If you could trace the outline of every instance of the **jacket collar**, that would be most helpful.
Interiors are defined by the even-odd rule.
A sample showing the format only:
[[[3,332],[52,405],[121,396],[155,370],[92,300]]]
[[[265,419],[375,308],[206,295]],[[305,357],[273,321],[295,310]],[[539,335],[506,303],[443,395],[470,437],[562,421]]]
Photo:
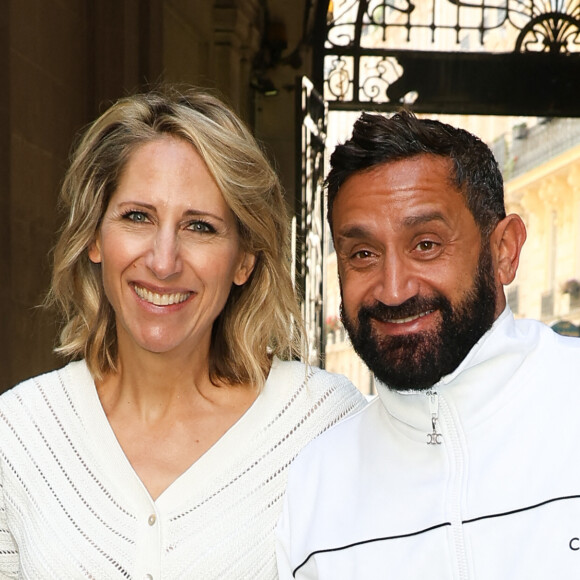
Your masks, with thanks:
[[[533,337],[524,335],[518,331],[511,310],[507,306],[489,330],[485,333],[455,370],[442,378],[429,390],[444,398],[459,416],[464,425],[473,424],[492,414],[505,398],[513,396],[513,389],[507,388],[529,351],[534,345]],[[431,411],[429,398],[424,391],[396,391],[377,380],[376,385],[377,391],[382,403],[389,414],[409,426],[415,427],[423,433],[430,424]]]

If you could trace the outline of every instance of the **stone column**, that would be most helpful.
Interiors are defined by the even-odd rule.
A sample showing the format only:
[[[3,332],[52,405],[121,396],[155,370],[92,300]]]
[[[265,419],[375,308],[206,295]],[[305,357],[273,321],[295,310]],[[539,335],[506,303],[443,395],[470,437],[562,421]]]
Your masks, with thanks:
[[[216,0],[213,10],[214,28],[214,62],[212,67],[217,88],[225,95],[229,97],[231,103],[246,120],[250,118],[251,104],[249,81],[253,58],[258,51],[260,45],[262,12],[258,0]]]

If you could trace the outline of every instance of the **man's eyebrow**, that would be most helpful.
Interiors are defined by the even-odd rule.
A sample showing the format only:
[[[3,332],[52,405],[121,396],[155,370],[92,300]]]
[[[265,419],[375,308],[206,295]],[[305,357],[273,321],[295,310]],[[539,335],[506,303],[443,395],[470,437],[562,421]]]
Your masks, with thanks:
[[[439,221],[447,225],[450,223],[445,216],[439,211],[435,211],[431,212],[405,217],[401,223],[405,227],[412,227],[417,226],[435,221]],[[355,239],[366,238],[372,235],[370,230],[363,225],[357,224],[355,225],[347,226],[337,233],[337,238],[344,239]]]
[[[449,223],[445,216],[441,212],[436,211],[413,216],[409,216],[404,219],[402,223],[406,227],[410,227],[422,225],[430,222],[437,221],[443,222],[444,224],[448,225]]]
[[[365,238],[370,235],[369,229],[363,226],[359,225],[348,226],[337,233],[337,238],[346,239],[354,239]]]

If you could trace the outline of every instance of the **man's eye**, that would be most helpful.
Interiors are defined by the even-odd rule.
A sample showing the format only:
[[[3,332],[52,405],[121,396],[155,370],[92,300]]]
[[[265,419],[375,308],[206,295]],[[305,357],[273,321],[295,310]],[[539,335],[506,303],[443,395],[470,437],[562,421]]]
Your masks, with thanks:
[[[366,259],[371,258],[373,254],[368,250],[360,250],[351,255],[353,259],[361,259],[363,260]]]
[[[422,252],[429,251],[435,248],[436,244],[433,242],[428,240],[424,240],[424,241],[419,242],[416,247],[418,250]]]

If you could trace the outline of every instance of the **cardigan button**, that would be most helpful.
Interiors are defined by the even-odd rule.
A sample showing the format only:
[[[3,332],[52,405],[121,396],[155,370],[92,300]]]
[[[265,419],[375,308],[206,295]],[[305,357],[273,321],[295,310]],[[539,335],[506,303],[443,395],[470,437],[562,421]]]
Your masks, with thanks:
[[[153,526],[156,522],[156,518],[155,514],[153,514],[149,516],[148,520],[148,524],[151,526]]]

